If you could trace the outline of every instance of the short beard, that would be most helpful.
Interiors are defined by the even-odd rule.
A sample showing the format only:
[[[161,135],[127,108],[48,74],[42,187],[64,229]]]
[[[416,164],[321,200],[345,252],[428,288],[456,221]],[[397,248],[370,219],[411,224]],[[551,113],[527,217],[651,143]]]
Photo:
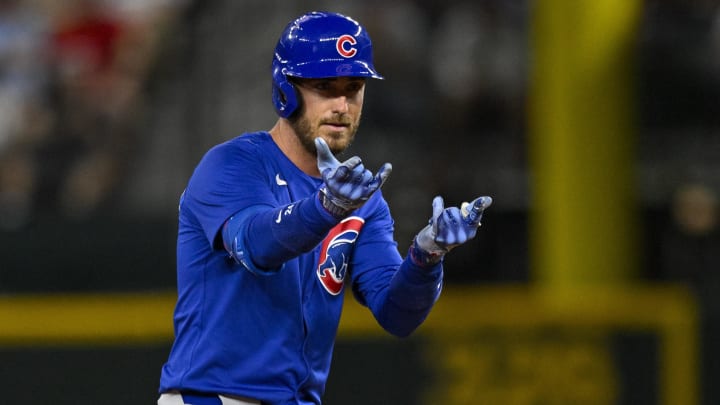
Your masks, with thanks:
[[[297,113],[292,115],[288,120],[301,144],[306,151],[313,155],[317,153],[314,141],[318,135],[312,129],[310,121],[299,111]],[[340,154],[350,147],[358,128],[358,125],[351,125],[350,130],[350,140],[348,144],[345,148],[338,148],[328,145],[332,153],[336,156],[342,155]]]
[[[292,115],[289,119],[290,124],[304,149],[311,154],[316,154],[316,150],[314,142],[314,137],[312,133],[310,122],[299,113],[297,113]]]

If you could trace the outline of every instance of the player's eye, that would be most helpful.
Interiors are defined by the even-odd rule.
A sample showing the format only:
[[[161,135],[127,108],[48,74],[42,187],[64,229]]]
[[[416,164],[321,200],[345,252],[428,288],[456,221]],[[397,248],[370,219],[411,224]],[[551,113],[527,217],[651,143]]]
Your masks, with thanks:
[[[348,84],[345,89],[348,93],[352,93],[352,94],[356,93],[362,89],[364,85],[364,81],[363,81],[357,80],[359,81],[353,81]]]
[[[365,79],[339,80],[335,77],[330,79],[312,79],[307,81],[301,82],[301,85],[326,97],[337,97],[341,96],[352,97],[362,90],[365,83]]]
[[[331,85],[330,81],[318,81],[314,83],[313,82],[312,86],[315,90],[320,91],[326,91],[330,90],[331,86]]]

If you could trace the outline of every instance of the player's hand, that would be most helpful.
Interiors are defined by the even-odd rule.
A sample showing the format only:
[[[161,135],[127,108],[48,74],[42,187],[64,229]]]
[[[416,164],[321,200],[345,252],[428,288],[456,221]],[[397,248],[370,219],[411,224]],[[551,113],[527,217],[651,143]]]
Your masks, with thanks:
[[[460,208],[456,207],[445,208],[443,198],[437,195],[432,202],[433,213],[428,225],[417,234],[411,252],[416,261],[426,264],[436,263],[448,252],[453,248],[475,238],[483,213],[492,203],[492,198],[487,196],[479,197],[471,202],[463,202]]]
[[[376,191],[380,189],[392,171],[392,166],[386,162],[375,175],[364,167],[360,158],[356,156],[349,159],[344,162],[339,162],[332,153],[324,140],[319,137],[314,140],[317,152],[317,164],[322,176],[324,183],[321,189],[320,197],[324,206],[330,213],[339,218],[343,217],[352,211],[362,206]]]

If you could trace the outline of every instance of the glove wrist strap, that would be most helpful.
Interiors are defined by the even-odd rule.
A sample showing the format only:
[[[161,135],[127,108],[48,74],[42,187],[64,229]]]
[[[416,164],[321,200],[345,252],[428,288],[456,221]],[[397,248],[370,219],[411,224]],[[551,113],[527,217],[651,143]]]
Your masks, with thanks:
[[[319,197],[322,205],[325,210],[329,212],[332,216],[338,219],[341,219],[346,217],[349,211],[346,209],[334,203],[331,199],[326,193],[325,189],[321,189],[319,193]]]
[[[412,261],[417,265],[423,267],[430,267],[442,261],[446,252],[447,251],[442,250],[432,251],[428,251],[423,249],[419,246],[416,238],[411,246],[408,253]]]

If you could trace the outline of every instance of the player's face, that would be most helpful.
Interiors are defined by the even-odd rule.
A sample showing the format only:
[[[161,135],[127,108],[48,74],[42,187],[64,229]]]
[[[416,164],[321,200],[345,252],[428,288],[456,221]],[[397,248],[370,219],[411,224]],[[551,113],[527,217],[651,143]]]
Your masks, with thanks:
[[[336,78],[314,79],[305,79],[295,80],[302,98],[302,107],[297,117],[290,122],[306,150],[313,154],[315,153],[314,139],[319,136],[325,140],[333,153],[337,154],[343,151],[352,143],[359,125],[364,97],[365,79],[353,77],[340,77]]]

